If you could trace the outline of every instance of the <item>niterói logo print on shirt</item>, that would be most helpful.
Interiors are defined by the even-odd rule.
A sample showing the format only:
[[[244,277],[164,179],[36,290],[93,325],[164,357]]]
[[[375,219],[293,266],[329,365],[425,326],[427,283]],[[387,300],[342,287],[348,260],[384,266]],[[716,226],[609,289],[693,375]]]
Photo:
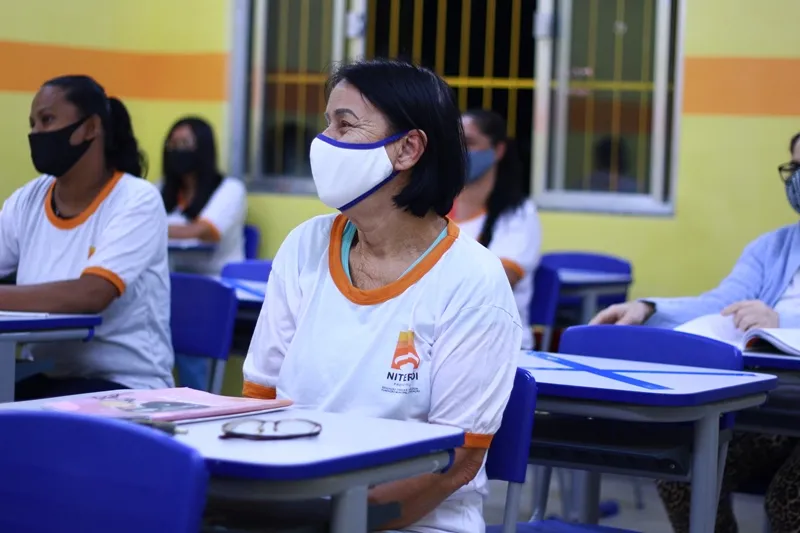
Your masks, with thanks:
[[[406,394],[419,392],[416,383],[418,379],[418,369],[422,361],[416,351],[413,331],[409,330],[400,332],[395,350],[391,360],[390,366],[386,376],[387,384],[382,387],[382,391],[400,394]]]

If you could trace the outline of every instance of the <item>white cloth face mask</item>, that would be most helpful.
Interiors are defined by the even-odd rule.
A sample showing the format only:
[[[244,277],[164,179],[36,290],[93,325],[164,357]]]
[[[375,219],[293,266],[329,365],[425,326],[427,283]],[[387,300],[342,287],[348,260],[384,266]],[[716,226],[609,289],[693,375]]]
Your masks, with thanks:
[[[403,132],[373,143],[362,144],[341,142],[321,134],[313,140],[310,149],[310,161],[313,179],[320,200],[329,207],[343,211],[352,207],[366,198],[396,176],[385,146],[403,138],[408,132]]]

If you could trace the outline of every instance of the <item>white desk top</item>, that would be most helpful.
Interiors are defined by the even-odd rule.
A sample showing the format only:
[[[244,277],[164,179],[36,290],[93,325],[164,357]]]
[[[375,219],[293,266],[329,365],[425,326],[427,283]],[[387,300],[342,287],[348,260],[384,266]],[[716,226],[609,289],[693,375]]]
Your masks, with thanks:
[[[0,311],[0,333],[11,333],[27,331],[49,331],[83,329],[88,329],[100,325],[103,319],[98,315],[56,314],[40,313],[31,313]]]
[[[746,371],[742,372],[583,356],[520,351],[518,366],[526,369],[535,377],[540,395],[590,399],[601,401],[658,405],[692,405],[763,392],[774,388],[776,380],[774,376]]]
[[[759,367],[764,370],[780,370],[796,372],[800,371],[800,357],[796,356],[772,353],[745,351],[743,354],[745,365],[749,367]]]
[[[297,418],[310,420],[322,424],[322,433],[316,437],[278,441],[251,441],[235,439],[219,439],[222,425],[226,420],[190,423],[182,425],[189,432],[184,435],[175,435],[177,439],[197,449],[207,459],[231,462],[245,462],[256,465],[269,466],[300,466],[388,450],[429,440],[463,435],[463,431],[452,427],[363,417],[345,414],[291,409],[250,416],[254,418],[275,420]]]
[[[331,413],[290,408],[273,412],[180,424],[188,433],[175,435],[176,439],[198,450],[208,463],[213,474],[256,478],[311,478],[376,466],[450,450],[463,445],[464,431],[453,427],[366,417],[339,413]],[[314,437],[287,440],[263,441],[252,441],[240,439],[219,439],[223,423],[238,418],[255,418],[269,420],[301,418],[322,424],[322,433]],[[54,402],[56,398],[23,402],[0,404],[0,410],[38,410],[43,403]],[[86,395],[64,397],[60,399],[78,398]]]
[[[557,273],[561,282],[568,285],[611,284],[630,284],[632,280],[630,275],[626,274],[579,270],[573,269],[558,269]]]
[[[267,282],[260,282],[216,277],[217,280],[229,287],[235,289],[238,302],[256,303],[260,305],[264,301]]]
[[[196,239],[170,239],[168,242],[168,247],[169,251],[211,251],[216,248],[213,244]]]

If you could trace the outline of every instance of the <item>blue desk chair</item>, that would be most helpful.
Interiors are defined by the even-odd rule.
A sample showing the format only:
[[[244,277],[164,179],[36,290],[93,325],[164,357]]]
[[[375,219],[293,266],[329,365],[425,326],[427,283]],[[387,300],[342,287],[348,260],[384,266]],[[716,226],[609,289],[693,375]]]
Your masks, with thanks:
[[[689,480],[690,476],[692,426],[683,424],[661,424],[662,427],[643,426],[636,422],[619,422],[587,419],[569,416],[553,416],[537,421],[537,428],[531,450],[531,460],[535,463],[586,465],[588,470],[612,469],[641,476]],[[672,330],[642,326],[575,326],[567,329],[561,338],[560,353],[696,367],[739,371],[743,369],[743,356],[736,347],[707,338]],[[720,472],[723,468],[733,424],[733,413],[721,418],[720,453]],[[547,491],[547,485],[536,487],[537,492]],[[661,439],[661,445],[652,445],[653,439]],[[538,509],[534,512],[544,514],[545,509]],[[587,436],[598,441],[589,443]],[[651,441],[644,445],[643,439]]]
[[[220,394],[223,382],[225,366],[229,354],[238,304],[235,291],[208,277],[189,274],[171,273],[171,326],[173,347],[177,357],[211,359],[211,372],[198,372],[196,376],[179,376],[181,383],[187,386]],[[179,366],[179,372],[184,368],[194,369],[194,365]]]
[[[549,266],[542,264],[537,269],[534,276],[534,291],[529,307],[529,326],[541,326],[543,330],[539,349],[543,351],[550,351],[559,303],[560,289],[560,283],[557,271]]]
[[[253,225],[246,225],[244,228],[244,237],[245,259],[257,259],[260,245],[260,231],[258,227]]]
[[[198,452],[159,431],[118,420],[49,411],[2,411],[0,417],[0,500],[2,504],[0,532],[48,533],[57,531],[63,533],[196,533],[200,529],[208,479],[204,461]]]
[[[221,277],[250,281],[255,281],[262,282],[267,281],[271,270],[271,260],[250,259],[245,261],[226,264],[223,268],[221,273]]]
[[[487,533],[511,533],[517,530],[516,525],[519,509],[521,491],[525,481],[536,401],[536,383],[533,377],[527,370],[517,368],[512,392],[504,412],[501,426],[493,438],[486,458],[486,471],[488,479],[496,479],[509,482],[505,504],[503,526],[487,526]]]
[[[525,533],[530,532],[553,533],[637,533],[607,527],[572,524],[551,520],[523,523],[517,523],[521,492],[525,481],[536,402],[536,383],[531,374],[523,369],[517,369],[511,396],[504,412],[501,427],[495,435],[487,455],[486,466],[487,478],[508,482],[503,521],[502,525],[487,526],[486,533]]]
[[[558,252],[545,254],[541,258],[541,264],[558,271],[560,269],[571,269],[632,275],[632,267],[629,261],[621,258],[609,255],[589,252]],[[626,301],[627,297],[627,291],[617,295],[603,295],[598,298],[598,305],[600,309]],[[577,297],[565,297],[560,299],[560,307],[580,307],[581,303]]]

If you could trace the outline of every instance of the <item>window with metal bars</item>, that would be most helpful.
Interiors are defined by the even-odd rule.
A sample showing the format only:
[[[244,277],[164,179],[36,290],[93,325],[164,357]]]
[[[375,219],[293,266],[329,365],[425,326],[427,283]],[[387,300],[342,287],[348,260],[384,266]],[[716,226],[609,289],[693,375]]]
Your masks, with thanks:
[[[452,86],[463,109],[490,108],[504,116],[529,176],[529,189],[541,208],[665,214],[671,212],[679,89],[677,78],[683,0],[267,0],[261,11],[253,11],[265,30],[254,33],[254,60],[260,57],[260,78],[253,81],[256,102],[251,118],[251,173],[262,182],[277,184],[272,190],[311,191],[308,151],[312,138],[324,128],[324,82],[333,63],[348,56],[393,57],[411,60],[435,70]],[[364,20],[363,31],[353,27],[353,20]]]

